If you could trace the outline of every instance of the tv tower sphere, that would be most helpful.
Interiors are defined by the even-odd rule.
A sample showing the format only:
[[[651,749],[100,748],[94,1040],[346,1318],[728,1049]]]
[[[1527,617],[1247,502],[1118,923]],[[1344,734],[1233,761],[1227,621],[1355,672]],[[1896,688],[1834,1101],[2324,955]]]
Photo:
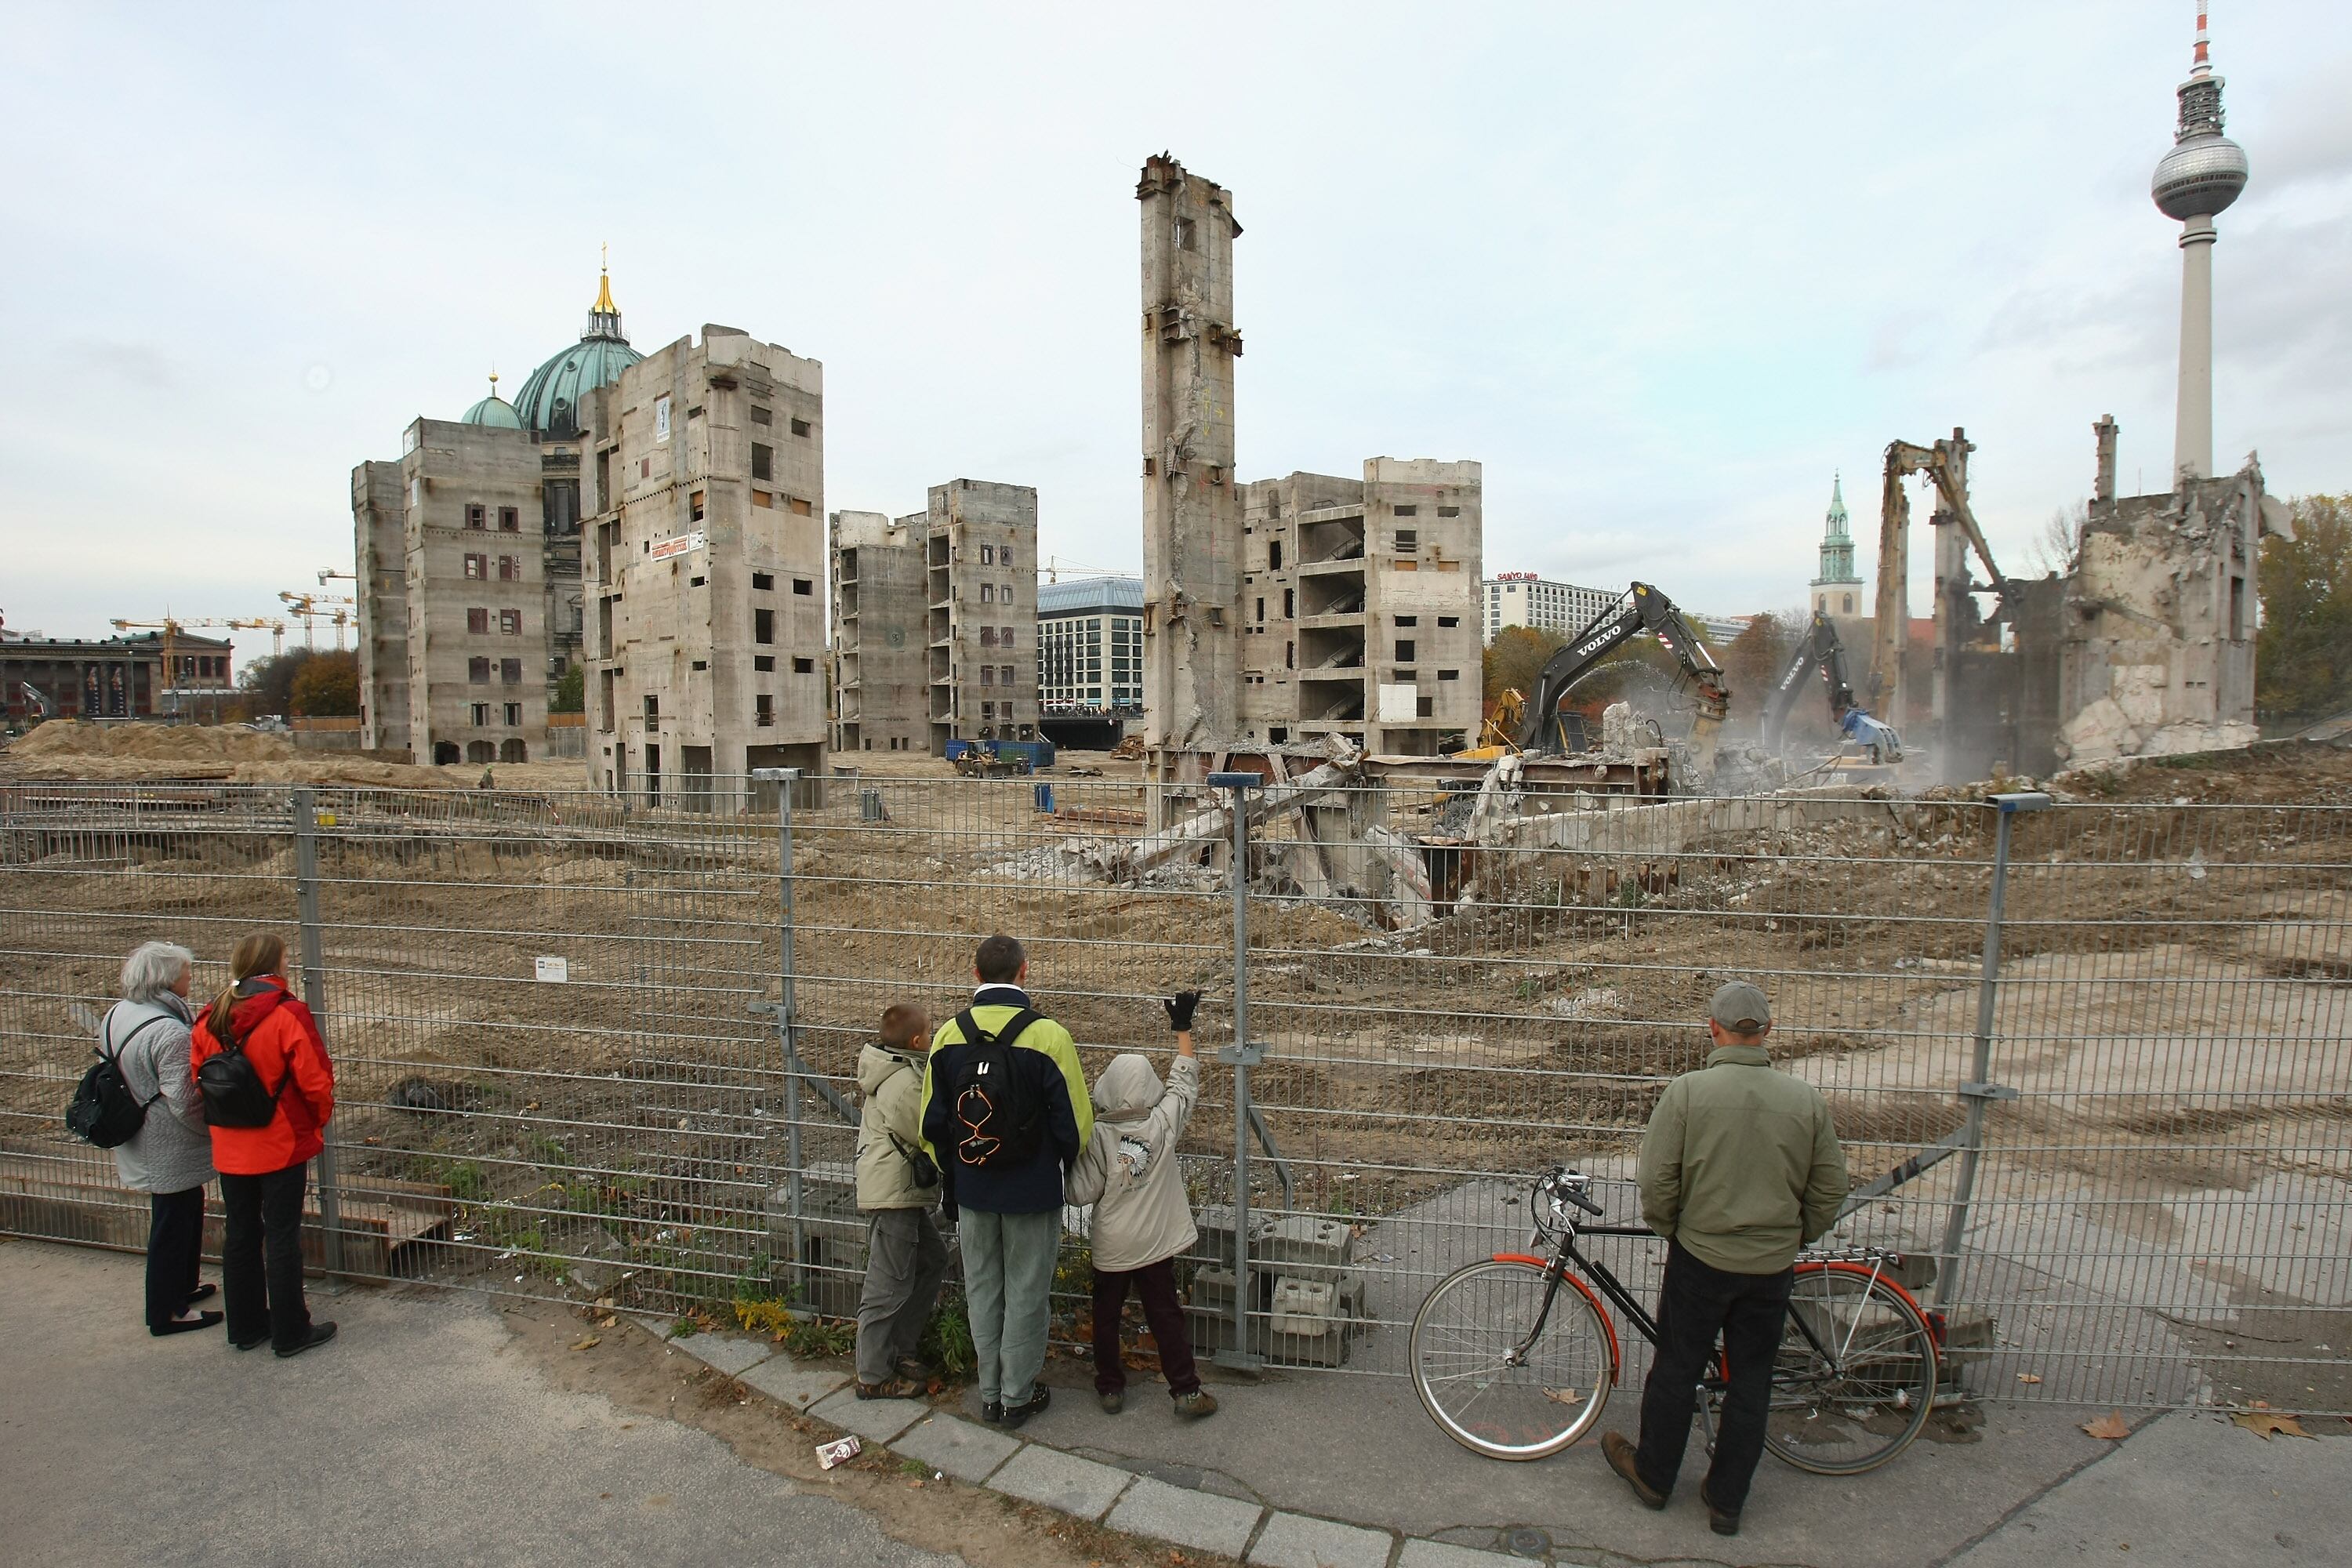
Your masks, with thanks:
[[[2249,163],[2243,149],[2223,134],[2222,89],[2225,79],[2210,72],[2205,9],[2200,5],[2192,75],[2177,89],[2179,108],[2176,143],[2160,160],[2150,185],[2153,201],[2167,216],[2181,221],[2215,216],[2233,204],[2249,178]]]

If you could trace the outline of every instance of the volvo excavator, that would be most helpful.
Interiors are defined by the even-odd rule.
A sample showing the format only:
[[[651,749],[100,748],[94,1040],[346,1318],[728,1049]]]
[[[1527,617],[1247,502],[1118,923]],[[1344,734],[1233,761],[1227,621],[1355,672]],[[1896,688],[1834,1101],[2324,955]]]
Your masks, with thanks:
[[[1595,618],[1551,657],[1539,674],[1532,698],[1521,698],[1515,689],[1500,695],[1496,714],[1481,739],[1489,742],[1460,755],[1471,760],[1488,760],[1513,753],[1538,756],[1558,755],[1584,750],[1581,718],[1559,711],[1559,704],[1575,684],[1608,656],[1638,635],[1651,635],[1674,656],[1698,692],[1698,713],[1689,742],[1698,777],[1713,775],[1717,733],[1727,714],[1729,699],[1722,668],[1673,602],[1653,585],[1635,581],[1620,602]],[[1514,699],[1517,700],[1516,733],[1508,731],[1506,715]]]
[[[1762,721],[1761,737],[1766,750],[1777,754],[1790,713],[1810,677],[1817,674],[1825,684],[1831,716],[1843,738],[1874,763],[1893,763],[1903,756],[1896,731],[1873,717],[1857,702],[1842,641],[1830,617],[1817,612],[1768,699]]]

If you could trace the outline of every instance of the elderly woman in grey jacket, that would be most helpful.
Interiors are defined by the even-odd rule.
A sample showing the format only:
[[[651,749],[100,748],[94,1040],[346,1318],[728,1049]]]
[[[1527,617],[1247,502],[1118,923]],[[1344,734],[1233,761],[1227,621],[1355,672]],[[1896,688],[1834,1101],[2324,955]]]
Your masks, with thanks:
[[[190,987],[193,955],[186,948],[152,941],[137,947],[125,963],[121,977],[122,999],[108,1013],[101,1027],[100,1047],[116,1059],[128,1089],[148,1110],[138,1133],[114,1150],[122,1184],[150,1195],[151,1221],[145,1282],[145,1316],[150,1333],[159,1337],[207,1328],[222,1321],[223,1312],[195,1308],[217,1289],[198,1279],[205,1184],[214,1178],[210,1137],[190,1068]]]

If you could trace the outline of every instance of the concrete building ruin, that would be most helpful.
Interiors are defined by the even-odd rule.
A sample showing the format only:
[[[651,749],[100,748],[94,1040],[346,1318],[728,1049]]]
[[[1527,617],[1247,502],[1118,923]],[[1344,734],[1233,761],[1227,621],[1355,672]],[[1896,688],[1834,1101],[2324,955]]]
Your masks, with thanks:
[[[1173,776],[1216,752],[1314,745],[1336,736],[1375,754],[1436,755],[1450,740],[1475,732],[1480,714],[1481,475],[1478,463],[1367,458],[1359,479],[1306,473],[1240,485],[1234,469],[1234,371],[1243,339],[1233,322],[1233,242],[1242,232],[1227,192],[1164,154],[1146,160],[1136,191],[1141,207],[1145,741],[1161,777]]]
[[[872,512],[837,512],[833,521],[833,562],[835,582],[835,712],[832,741],[836,751],[921,749],[944,756],[950,739],[1034,741],[1038,734],[1037,503],[1034,488],[960,478],[929,489],[926,510],[893,520]]]
[[[588,637],[588,770],[598,786],[635,794],[649,805],[706,801],[713,779],[738,778],[759,767],[822,765],[825,748],[822,364],[727,326],[705,325],[700,342],[683,337],[628,368],[586,398],[587,447],[593,455],[586,584],[595,606]]]
[[[582,411],[585,397],[636,362],[604,276],[580,339],[541,363],[510,405],[492,389],[455,421],[419,417],[408,426],[399,460],[362,462],[351,474],[363,747],[409,753],[415,763],[542,760],[556,749],[548,716],[556,689],[582,656],[584,622],[580,563]]]

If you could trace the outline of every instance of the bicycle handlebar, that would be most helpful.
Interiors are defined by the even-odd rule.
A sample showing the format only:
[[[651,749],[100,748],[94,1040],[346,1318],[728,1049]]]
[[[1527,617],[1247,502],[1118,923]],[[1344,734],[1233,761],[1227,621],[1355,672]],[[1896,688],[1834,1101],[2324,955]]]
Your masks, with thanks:
[[[1586,1195],[1585,1189],[1591,1180],[1580,1173],[1564,1168],[1556,1168],[1538,1183],[1544,1190],[1564,1199],[1594,1216],[1603,1216],[1606,1211],[1601,1205]]]

